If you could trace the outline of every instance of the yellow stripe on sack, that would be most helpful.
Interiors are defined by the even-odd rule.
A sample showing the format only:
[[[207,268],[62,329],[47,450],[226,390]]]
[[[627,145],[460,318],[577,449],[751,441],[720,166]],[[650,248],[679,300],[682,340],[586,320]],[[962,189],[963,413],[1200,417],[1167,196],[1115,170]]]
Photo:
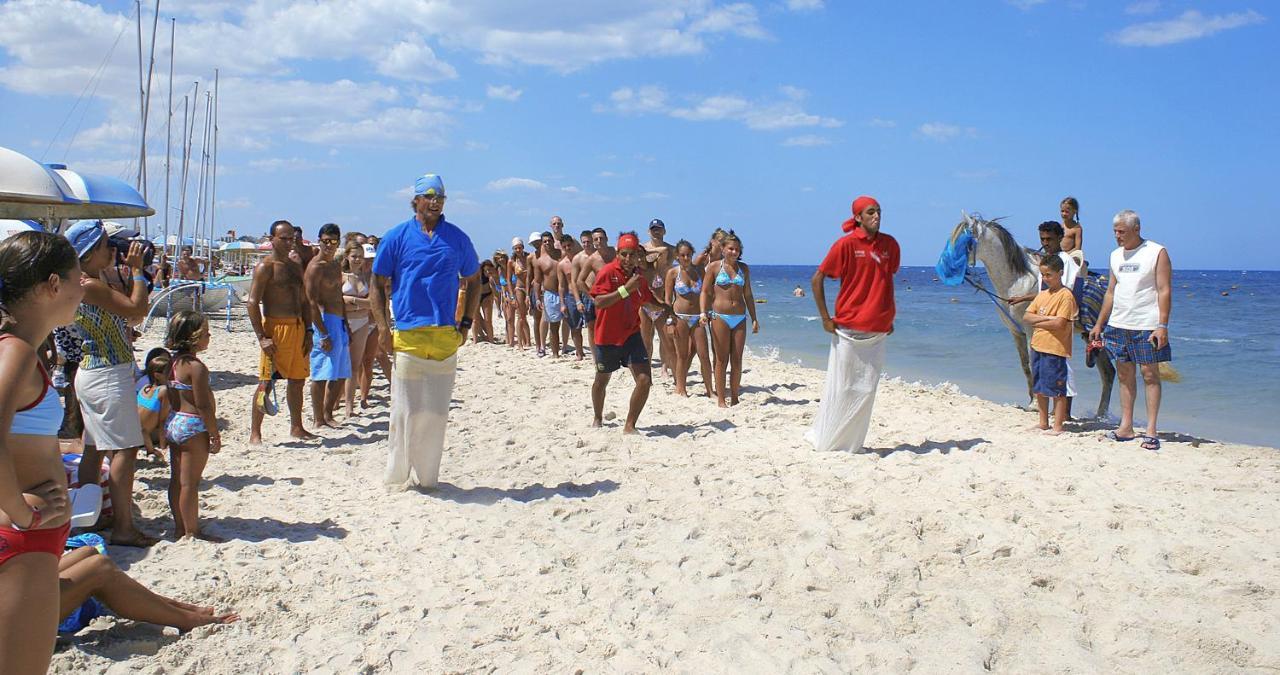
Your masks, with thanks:
[[[429,326],[411,329],[393,331],[393,347],[396,352],[401,352],[424,359],[442,361],[456,353],[461,344],[460,334],[453,326]]]

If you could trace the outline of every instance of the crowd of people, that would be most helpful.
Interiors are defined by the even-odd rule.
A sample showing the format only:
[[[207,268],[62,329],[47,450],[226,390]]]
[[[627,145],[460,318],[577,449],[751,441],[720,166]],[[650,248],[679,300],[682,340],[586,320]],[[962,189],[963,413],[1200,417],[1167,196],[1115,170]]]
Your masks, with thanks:
[[[444,218],[445,190],[441,177],[428,173],[415,181],[411,216],[380,239],[327,224],[318,229],[315,248],[303,242],[301,229],[282,219],[271,224],[269,255],[256,265],[246,307],[261,353],[251,408],[250,444],[261,444],[263,417],[278,413],[274,382],[284,379],[292,437],[315,439],[302,420],[308,378],[313,429],[353,421],[370,403],[375,363],[391,383],[388,452],[382,483],[390,490],[437,485],[460,347],[470,338],[551,359],[591,360],[596,371],[590,389],[593,426],[604,426],[604,402],[613,373],[626,366],[635,382],[621,431],[633,435],[653,384],[652,356],[675,396],[690,396],[691,380],[722,408],[739,404],[746,334],[760,331],[743,241],[733,230],[716,229],[700,248],[684,238],[670,244],[663,220],[651,220],[646,241],[633,231],[618,232],[615,244],[603,227],[568,235],[561,219],[481,261],[468,234]],[[58,620],[93,596],[123,617],[188,628],[238,617],[154,595],[89,546],[67,552],[71,507],[58,437],[82,438],[77,483],[98,484],[105,456],[111,502],[110,545],[147,547],[158,541],[133,523],[133,483],[139,449],[168,459],[173,536],[221,541],[201,528],[198,489],[206,464],[222,448],[215,397],[201,353],[210,346],[210,324],[199,311],[178,311],[168,321],[164,346],[150,351],[138,369],[133,349],[156,275],[147,271],[141,242],[113,247],[102,221],[80,221],[60,235],[26,231],[0,243],[0,378],[11,386],[0,388],[0,657],[17,672],[38,672],[47,667]],[[863,195],[811,279],[811,294],[831,343],[824,394],[807,439],[819,450],[862,450],[896,312],[893,281],[902,261],[898,242],[881,230],[881,206]],[[1091,341],[1101,341],[1119,364],[1123,418],[1112,439],[1132,440],[1136,365],[1146,380],[1149,428],[1143,447],[1157,448],[1156,423],[1160,394],[1157,362],[1168,360],[1169,260],[1164,248],[1141,237],[1137,213],[1125,210],[1115,217],[1110,284]],[[1009,302],[1031,302],[1023,320],[1031,327],[1041,428],[1061,432],[1076,304],[1069,273],[1083,237],[1073,200],[1062,205],[1065,222],[1042,224],[1041,291]],[[826,299],[825,280],[840,281],[833,312]]]

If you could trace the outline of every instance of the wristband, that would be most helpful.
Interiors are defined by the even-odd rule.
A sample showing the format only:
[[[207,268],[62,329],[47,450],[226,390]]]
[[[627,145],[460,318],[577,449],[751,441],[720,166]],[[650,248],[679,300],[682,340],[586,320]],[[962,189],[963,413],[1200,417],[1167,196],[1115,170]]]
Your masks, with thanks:
[[[1168,324],[1162,323],[1161,323],[1157,325],[1157,329],[1168,329]]]
[[[473,320],[471,317],[463,316],[458,323],[458,329],[462,331],[466,331],[470,329],[473,324]]]
[[[630,293],[624,285],[618,289],[618,293],[621,298],[625,299],[629,297]]]
[[[26,531],[34,529],[38,527],[42,520],[42,515],[39,509],[31,507],[32,519],[28,526],[22,527],[11,521],[11,528],[16,531]]]
[[[135,281],[143,282],[147,282],[148,280],[147,278],[143,276],[136,275],[131,278]]]

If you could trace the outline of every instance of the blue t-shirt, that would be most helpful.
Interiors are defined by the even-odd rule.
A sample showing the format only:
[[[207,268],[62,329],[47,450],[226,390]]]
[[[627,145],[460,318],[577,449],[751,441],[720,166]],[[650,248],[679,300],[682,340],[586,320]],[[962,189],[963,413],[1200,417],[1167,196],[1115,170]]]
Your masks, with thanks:
[[[374,274],[390,278],[392,287],[391,300],[397,328],[402,330],[430,326],[454,326],[460,275],[466,278],[479,270],[478,257],[471,240],[461,229],[441,217],[432,237],[425,235],[415,217],[392,228],[380,242],[372,269]]]

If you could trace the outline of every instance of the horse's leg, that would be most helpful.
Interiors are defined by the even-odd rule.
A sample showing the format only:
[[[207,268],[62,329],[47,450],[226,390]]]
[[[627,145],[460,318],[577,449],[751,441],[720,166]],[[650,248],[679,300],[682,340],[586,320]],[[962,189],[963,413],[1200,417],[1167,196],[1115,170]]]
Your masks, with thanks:
[[[1097,415],[1097,419],[1105,419],[1109,413],[1109,407],[1112,390],[1114,384],[1116,372],[1108,351],[1104,348],[1098,351],[1095,365],[1099,373],[1101,384],[1101,393]]]
[[[1032,392],[1033,386],[1033,381],[1030,363],[1030,358],[1029,349],[1026,336],[1011,330],[1010,333],[1018,352],[1022,369],[1027,383],[1027,391],[1030,405],[1035,405],[1035,398]]]

